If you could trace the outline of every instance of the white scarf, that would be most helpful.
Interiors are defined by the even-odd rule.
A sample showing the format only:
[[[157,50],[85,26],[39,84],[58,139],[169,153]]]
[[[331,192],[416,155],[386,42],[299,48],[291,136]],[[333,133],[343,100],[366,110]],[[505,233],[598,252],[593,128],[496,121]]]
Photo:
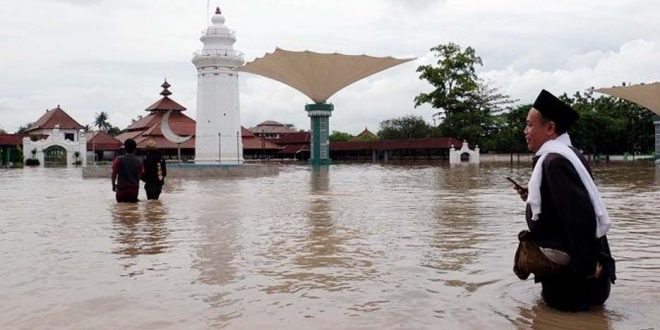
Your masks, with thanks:
[[[548,153],[557,153],[569,160],[577,172],[583,184],[587,190],[597,219],[596,233],[595,234],[597,238],[605,236],[611,226],[611,221],[598,190],[589,173],[575,153],[569,146],[571,146],[571,140],[566,132],[555,139],[546,141],[537,152],[536,155],[540,156],[532,172],[531,178],[528,183],[528,193],[527,204],[530,205],[532,213],[532,220],[537,220],[541,211],[541,197],[540,188],[542,180],[542,163]]]

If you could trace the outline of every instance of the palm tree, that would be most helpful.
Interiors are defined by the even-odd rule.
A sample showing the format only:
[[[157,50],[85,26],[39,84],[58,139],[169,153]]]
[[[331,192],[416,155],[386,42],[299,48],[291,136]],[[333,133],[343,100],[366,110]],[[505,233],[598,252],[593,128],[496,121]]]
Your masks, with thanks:
[[[97,113],[94,122],[94,126],[95,126],[100,129],[110,129],[112,126],[108,121],[109,116],[106,112],[102,111],[99,113]]]

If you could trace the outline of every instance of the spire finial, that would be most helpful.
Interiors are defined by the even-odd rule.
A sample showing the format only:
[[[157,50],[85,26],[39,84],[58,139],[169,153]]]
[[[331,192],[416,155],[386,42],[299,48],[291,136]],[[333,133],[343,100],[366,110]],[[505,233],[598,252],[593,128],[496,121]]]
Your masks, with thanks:
[[[166,79],[165,79],[163,84],[160,86],[164,89],[163,90],[160,94],[160,95],[164,95],[162,96],[166,97],[172,94],[168,89],[171,85],[168,83]]]
[[[219,7],[220,6],[216,7],[216,8],[215,14],[219,14],[217,15],[221,14],[221,11]]]

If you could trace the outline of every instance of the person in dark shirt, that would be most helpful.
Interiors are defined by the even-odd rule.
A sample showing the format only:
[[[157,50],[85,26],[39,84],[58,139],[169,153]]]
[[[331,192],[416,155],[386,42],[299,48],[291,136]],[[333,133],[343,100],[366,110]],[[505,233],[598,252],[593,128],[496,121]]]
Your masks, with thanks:
[[[527,187],[514,187],[526,203],[526,218],[529,230],[519,233],[520,244],[516,256],[515,273],[522,279],[526,279],[530,272],[535,274],[535,282],[542,282],[542,298],[550,306],[560,310],[575,311],[588,309],[592,306],[602,305],[609,297],[611,284],[615,282],[615,262],[611,255],[606,234],[612,224],[591,175],[590,166],[582,154],[572,146],[567,132],[579,117],[576,111],[547,91],[542,90],[527,116],[525,132],[525,138],[529,150],[535,152],[533,172]],[[519,259],[519,255],[531,255],[536,255],[536,265],[544,263],[552,267],[545,267],[543,272],[535,272],[529,260]],[[523,242],[535,250],[526,254]]]
[[[133,139],[127,139],[124,143],[126,154],[115,159],[112,164],[112,172],[111,176],[112,188],[116,193],[116,198],[117,202],[124,202],[135,203],[138,201],[139,181],[143,171],[142,163],[135,155],[137,145]]]
[[[161,153],[156,148],[156,143],[153,141],[149,141],[147,145],[146,157],[143,163],[144,168],[144,172],[141,178],[145,183],[144,187],[147,195],[147,199],[151,200],[152,199],[157,200],[162,190],[162,186],[164,185],[164,179],[167,174],[165,161],[162,157]]]

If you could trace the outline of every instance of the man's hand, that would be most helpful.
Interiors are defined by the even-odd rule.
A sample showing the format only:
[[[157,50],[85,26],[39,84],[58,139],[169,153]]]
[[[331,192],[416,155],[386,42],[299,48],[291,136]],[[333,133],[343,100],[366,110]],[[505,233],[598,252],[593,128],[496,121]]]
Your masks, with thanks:
[[[515,189],[520,196],[522,200],[522,201],[526,201],[528,196],[528,188],[524,187],[518,187],[514,186],[513,189]]]
[[[116,185],[113,181],[112,186],[112,191],[115,192],[116,192]]]

